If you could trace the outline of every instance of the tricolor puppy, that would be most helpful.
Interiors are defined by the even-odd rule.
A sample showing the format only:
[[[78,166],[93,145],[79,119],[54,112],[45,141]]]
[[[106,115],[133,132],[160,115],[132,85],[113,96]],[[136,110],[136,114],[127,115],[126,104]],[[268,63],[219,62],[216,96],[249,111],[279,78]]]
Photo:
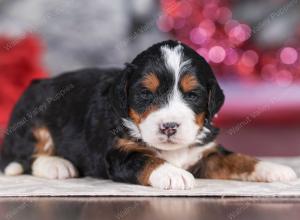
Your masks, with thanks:
[[[87,69],[65,74],[52,79],[39,80],[33,81],[15,107],[4,141],[1,157],[1,167],[6,175],[18,175],[25,173],[52,179],[61,179],[86,176],[111,179],[115,181],[145,185],[166,189],[193,189],[195,178],[234,179],[234,180],[270,182],[275,181],[288,181],[296,178],[294,171],[288,167],[261,161],[251,157],[230,152],[214,142],[218,131],[212,124],[212,120],[224,102],[224,96],[208,63],[188,46],[174,41],[166,41],[154,45],[141,53],[123,69]]]

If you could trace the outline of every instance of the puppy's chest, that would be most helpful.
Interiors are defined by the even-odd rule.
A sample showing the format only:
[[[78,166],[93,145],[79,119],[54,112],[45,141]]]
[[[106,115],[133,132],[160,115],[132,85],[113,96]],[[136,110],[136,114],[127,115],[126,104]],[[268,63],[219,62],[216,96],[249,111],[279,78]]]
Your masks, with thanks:
[[[204,152],[214,147],[215,145],[210,144],[202,147],[197,147],[187,148],[171,151],[161,151],[158,156],[163,159],[172,164],[178,167],[185,169],[187,169],[192,166],[200,160],[202,159]]]

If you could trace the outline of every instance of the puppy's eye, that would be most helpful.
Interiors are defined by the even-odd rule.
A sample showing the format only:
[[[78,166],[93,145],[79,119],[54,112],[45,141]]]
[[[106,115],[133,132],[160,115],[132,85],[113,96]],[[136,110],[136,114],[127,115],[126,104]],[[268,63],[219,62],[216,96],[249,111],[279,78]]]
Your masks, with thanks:
[[[142,90],[140,94],[140,97],[144,100],[150,101],[153,100],[154,96],[153,93],[147,90]]]
[[[194,101],[198,100],[199,96],[200,95],[195,92],[188,92],[190,93],[186,93],[184,97],[189,100],[193,101],[196,100]]]

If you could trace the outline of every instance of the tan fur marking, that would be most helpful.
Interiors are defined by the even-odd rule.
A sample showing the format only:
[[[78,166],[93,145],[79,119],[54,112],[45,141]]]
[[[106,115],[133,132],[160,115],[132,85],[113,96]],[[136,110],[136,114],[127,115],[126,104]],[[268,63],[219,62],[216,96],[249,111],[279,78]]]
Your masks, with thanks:
[[[189,92],[196,88],[199,84],[198,80],[197,79],[194,75],[190,74],[185,74],[181,79],[180,83],[181,87],[184,92]]]
[[[150,185],[149,180],[149,178],[152,172],[165,162],[165,161],[159,158],[154,157],[150,157],[147,162],[145,167],[144,168],[140,173],[138,177],[138,181],[143,185]]]
[[[135,124],[139,124],[141,121],[141,115],[139,115],[136,111],[131,108],[129,110],[129,115],[132,120]]]
[[[130,152],[139,152],[148,155],[154,156],[156,154],[155,151],[131,140],[125,139],[118,139],[117,143],[117,147],[123,151]]]
[[[36,139],[35,150],[34,155],[32,156],[45,155],[49,156],[54,155],[54,146],[53,141],[51,135],[49,131],[46,127],[41,127],[33,130],[33,134]]]
[[[254,170],[257,163],[257,160],[248,156],[243,155],[239,154],[230,154],[232,155],[224,156],[213,156],[209,160],[207,166],[207,170],[206,174],[208,178],[219,179],[231,179],[232,175],[242,174],[246,173],[247,174],[251,174]]]
[[[156,110],[156,107],[154,106],[149,106],[145,112],[141,114],[137,113],[134,109],[130,108],[129,111],[129,115],[132,120],[135,124],[140,124],[142,121],[144,119],[152,112]]]
[[[201,161],[188,169],[198,177],[201,177],[215,179],[234,179],[231,177],[242,174],[250,175],[255,169],[255,165],[257,164],[258,160],[249,156],[244,155],[240,154],[234,153],[227,155],[220,154],[217,148],[213,148],[208,150],[203,153],[203,157]]]
[[[196,119],[195,120],[197,124],[201,127],[203,127],[205,120],[205,113],[201,113],[196,115]]]
[[[148,73],[150,74],[146,75],[145,79],[143,81],[143,85],[152,92],[155,92],[159,86],[160,84],[160,82],[156,74],[154,73]]]

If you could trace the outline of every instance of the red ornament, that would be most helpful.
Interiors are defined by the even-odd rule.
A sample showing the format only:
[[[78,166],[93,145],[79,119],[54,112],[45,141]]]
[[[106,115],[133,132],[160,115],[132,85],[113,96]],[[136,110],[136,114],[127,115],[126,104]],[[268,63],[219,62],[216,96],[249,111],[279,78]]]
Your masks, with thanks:
[[[0,107],[0,141],[4,131],[4,129],[7,125],[10,113],[15,103],[18,99],[26,87],[28,86],[32,79],[47,77],[42,67],[41,62],[41,53],[42,49],[40,41],[37,37],[31,35],[19,39],[15,39],[4,37],[0,37]]]

